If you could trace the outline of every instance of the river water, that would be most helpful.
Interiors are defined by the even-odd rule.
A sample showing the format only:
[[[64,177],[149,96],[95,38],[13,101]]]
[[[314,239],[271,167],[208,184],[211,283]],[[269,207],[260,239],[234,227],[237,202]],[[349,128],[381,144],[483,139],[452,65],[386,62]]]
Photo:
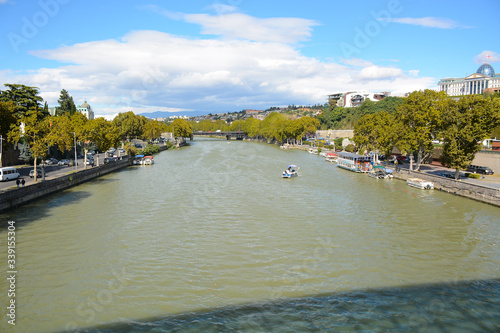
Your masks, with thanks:
[[[484,332],[500,330],[500,212],[498,208],[437,191],[419,191],[398,180],[379,180],[342,170],[318,157],[299,151],[284,151],[270,145],[251,142],[197,139],[190,146],[156,155],[154,166],[133,166],[0,215],[3,224],[15,220],[16,234],[16,326],[9,325],[6,313],[8,283],[1,279],[2,318],[0,332],[60,332],[72,330],[94,332],[393,332]],[[281,179],[281,171],[290,163],[300,165],[299,178]],[[1,229],[0,246],[7,249],[7,227]]]

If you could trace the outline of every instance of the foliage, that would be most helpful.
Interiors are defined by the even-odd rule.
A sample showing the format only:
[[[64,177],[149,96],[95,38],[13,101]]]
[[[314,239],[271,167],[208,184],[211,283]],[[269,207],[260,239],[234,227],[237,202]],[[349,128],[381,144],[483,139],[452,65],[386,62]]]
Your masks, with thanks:
[[[368,114],[364,116],[359,120],[354,129],[354,136],[353,140],[360,149],[374,150],[378,150],[386,154],[390,154],[394,146],[395,130],[395,121],[393,115],[385,111],[382,111],[374,114]]]
[[[478,174],[470,173],[466,173],[465,175],[467,178],[480,179],[481,176]]]
[[[17,120],[15,116],[15,105],[12,101],[4,102],[0,101],[0,134],[4,140],[1,141],[4,148],[6,146],[8,133],[11,129],[11,127],[16,125]]]
[[[65,89],[61,89],[60,97],[58,101],[59,105],[60,106],[56,108],[56,116],[64,115],[68,115],[71,116],[76,113],[76,107],[72,97],[69,94]]]
[[[143,126],[146,122],[146,118],[142,116],[137,116],[131,111],[123,113],[119,113],[113,120],[113,124],[114,123],[119,132],[119,136],[120,140],[130,139],[135,138],[141,137],[143,132]]]
[[[444,144],[441,160],[445,166],[456,169],[456,177],[458,177],[459,170],[464,169],[473,161],[476,153],[480,150],[481,146],[480,142],[489,137],[492,129],[500,124],[500,99],[488,99],[481,95],[467,95],[457,101],[449,99],[445,110],[443,113],[443,120],[441,125]]]
[[[50,146],[55,146],[62,152],[70,150],[73,146],[74,142],[74,137],[72,133],[72,127],[71,118],[64,116],[58,117],[51,117],[48,119],[49,123],[49,132],[47,136],[47,141]]]
[[[160,152],[160,147],[157,145],[147,144],[143,151],[143,154],[146,155],[152,155]]]
[[[165,123],[157,121],[158,120],[149,120],[144,124],[143,129],[143,138],[147,140],[152,140],[157,138],[160,137],[161,133],[167,131],[167,126]]]
[[[34,87],[27,86],[19,84],[3,84],[10,90],[0,91],[0,101],[7,102],[12,102],[16,105],[15,109],[15,113],[16,117],[20,119],[24,116],[31,110],[40,110],[42,111],[37,113],[40,114],[37,116],[40,121],[42,119],[49,114],[48,113],[44,113],[42,107],[41,102],[43,101],[42,97],[38,96],[39,93],[38,88]]]
[[[410,152],[417,151],[418,155],[415,169],[419,170],[425,152],[430,152],[433,148],[432,141],[438,137],[441,124],[443,110],[446,108],[448,98],[445,92],[437,92],[433,90],[425,90],[423,91],[416,91],[411,93],[398,108],[395,115],[398,123],[405,130],[399,131],[400,136],[397,144],[400,150]]]
[[[174,120],[172,125],[173,129],[174,137],[180,137],[187,138],[192,137],[193,133],[193,131],[190,124],[185,120],[180,118]]]
[[[356,148],[353,144],[349,144],[343,149],[347,152],[351,152],[351,153],[355,152]]]

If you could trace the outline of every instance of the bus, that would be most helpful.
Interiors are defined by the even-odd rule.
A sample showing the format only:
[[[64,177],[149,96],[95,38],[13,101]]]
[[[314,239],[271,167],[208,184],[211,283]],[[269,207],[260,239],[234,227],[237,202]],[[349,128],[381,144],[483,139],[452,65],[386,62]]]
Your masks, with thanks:
[[[19,178],[20,174],[19,173],[15,167],[2,167],[4,168],[0,168],[0,181],[4,181],[13,180]]]

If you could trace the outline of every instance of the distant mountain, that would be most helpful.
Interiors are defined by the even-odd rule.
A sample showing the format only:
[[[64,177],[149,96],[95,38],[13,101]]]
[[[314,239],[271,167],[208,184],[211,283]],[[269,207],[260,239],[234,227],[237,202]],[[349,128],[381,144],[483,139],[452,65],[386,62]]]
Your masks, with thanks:
[[[147,113],[143,113],[139,114],[139,115],[154,119],[159,118],[167,118],[173,116],[184,116],[191,117],[195,116],[206,115],[210,113],[211,112],[205,111],[191,111],[171,112],[161,111],[157,111],[155,112]]]

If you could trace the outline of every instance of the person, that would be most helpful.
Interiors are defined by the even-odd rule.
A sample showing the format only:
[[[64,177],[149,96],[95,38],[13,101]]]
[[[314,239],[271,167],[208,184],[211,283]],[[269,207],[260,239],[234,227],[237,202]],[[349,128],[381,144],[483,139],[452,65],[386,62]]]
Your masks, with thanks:
[[[25,187],[25,180],[23,177],[21,181],[22,187]]]
[[[20,180],[18,179],[17,178],[16,182],[18,189],[20,186]]]

